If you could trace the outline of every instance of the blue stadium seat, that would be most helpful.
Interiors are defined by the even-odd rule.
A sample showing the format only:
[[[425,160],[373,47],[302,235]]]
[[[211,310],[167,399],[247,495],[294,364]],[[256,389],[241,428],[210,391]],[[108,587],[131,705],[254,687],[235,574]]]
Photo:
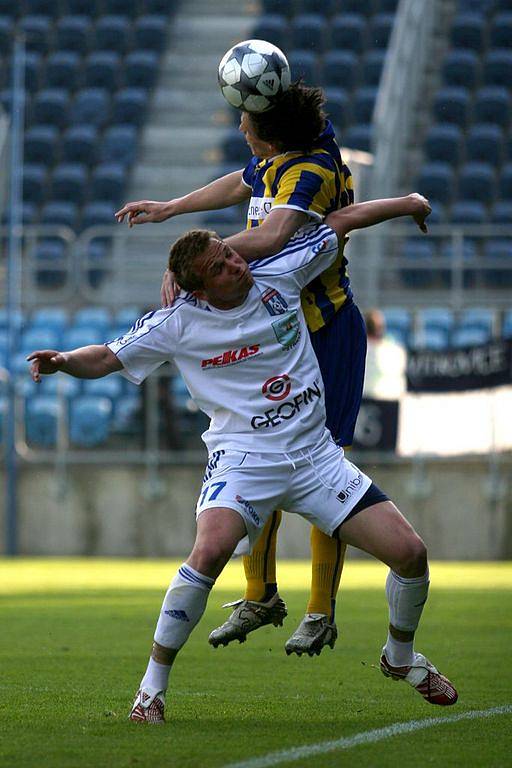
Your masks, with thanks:
[[[30,324],[32,328],[42,327],[44,328],[53,329],[61,334],[65,328],[69,323],[69,314],[66,308],[54,306],[39,308],[33,312],[30,319]]]
[[[91,178],[92,190],[92,196],[95,201],[108,201],[114,204],[120,203],[125,185],[126,179],[126,171],[124,165],[117,163],[100,163],[92,172]]]
[[[57,154],[57,141],[59,134],[57,127],[52,125],[37,125],[27,129],[25,134],[24,153],[24,158],[26,162],[33,163],[54,164]]]
[[[451,43],[454,48],[460,48],[471,49],[479,52],[482,50],[484,38],[485,20],[482,14],[469,12],[464,12],[457,15],[453,22],[451,32]]]
[[[20,26],[25,38],[27,50],[31,51],[35,51],[45,56],[52,45],[52,27],[50,19],[45,16],[37,15],[24,15],[20,22]]]
[[[360,53],[366,48],[367,30],[367,22],[361,15],[346,13],[342,13],[333,17],[330,25],[331,29],[331,40],[333,49],[352,51],[356,53]]]
[[[496,174],[493,168],[490,164],[482,162],[473,162],[471,161],[464,164],[459,171],[458,183],[459,197],[468,200],[475,200],[487,204],[491,203],[496,195]]]
[[[290,65],[292,76],[292,80],[302,78],[305,83],[310,86],[316,86],[320,80],[320,69],[319,60],[316,54],[310,51],[297,49],[290,51],[287,57]]]
[[[72,400],[70,404],[69,429],[71,442],[77,446],[92,447],[102,444],[108,439],[113,408],[111,401],[107,398],[91,396],[82,396]]]
[[[503,319],[502,332],[503,336],[508,338],[512,336],[512,310],[509,310],[505,315]]]
[[[15,25],[12,19],[5,16],[0,16],[0,50],[5,51],[9,51],[13,41],[14,37],[14,33]]]
[[[379,85],[383,69],[386,53],[386,49],[374,49],[366,52],[362,58],[362,63],[363,80],[366,86],[377,86]]]
[[[430,202],[431,208],[431,212],[428,218],[428,224],[431,225],[442,223],[444,223],[447,219],[445,206],[437,201],[431,200]]]
[[[115,313],[115,322],[117,326],[122,327],[126,331],[132,327],[135,322],[143,313],[139,307],[129,305],[122,308]]]
[[[91,239],[85,254],[86,258],[85,265],[88,268],[85,270],[87,281],[92,288],[98,288],[101,284],[108,273],[108,257],[109,238],[101,237]]]
[[[293,18],[290,28],[291,34],[291,45],[296,48],[315,51],[317,53],[322,53],[326,47],[327,33],[327,24],[325,19],[322,15],[311,13],[313,14],[300,14]]]
[[[38,204],[42,201],[46,193],[47,181],[47,174],[46,169],[42,164],[26,163],[23,168],[23,198],[25,202]]]
[[[110,15],[121,15],[125,14],[133,18],[137,16],[142,11],[140,3],[137,0],[127,3],[126,0],[103,0],[103,12]]]
[[[13,3],[12,0],[0,0],[0,16],[10,17],[10,19],[14,19],[20,16],[24,9],[22,5],[18,3]]]
[[[101,51],[94,51],[87,56],[85,62],[85,85],[89,87],[105,88],[109,92],[117,89],[120,83],[121,67],[121,59],[119,53],[107,50]]]
[[[337,0],[302,0],[301,6],[303,13],[314,14],[320,14],[324,16],[330,16],[336,11],[339,4]]]
[[[374,11],[374,0],[342,0],[342,10],[344,14],[358,14],[365,17],[370,16]]]
[[[463,283],[464,287],[473,287],[475,282],[476,275],[476,271],[475,267],[478,262],[478,250],[476,245],[471,239],[467,238],[462,241],[462,255]],[[459,259],[459,245],[450,240],[442,245],[441,250],[441,257],[451,262]],[[443,285],[447,286],[451,285],[452,277],[452,270],[444,268],[441,271]]]
[[[458,6],[461,11],[476,12],[482,14],[482,13],[486,14],[493,9],[494,5],[496,4],[496,0],[458,0]]]
[[[100,161],[121,163],[126,166],[130,165],[135,160],[137,148],[137,129],[131,125],[116,125],[106,129],[101,143],[100,154]]]
[[[260,18],[257,22],[250,37],[257,39],[265,40],[277,46],[283,50],[289,49],[289,28],[288,23],[285,17],[279,14],[270,14]]]
[[[502,167],[500,177],[499,193],[500,197],[507,201],[512,201],[512,162],[508,162]]]
[[[147,94],[144,89],[136,88],[123,88],[116,93],[113,100],[112,123],[125,123],[137,126],[140,126],[144,121],[147,104]]]
[[[31,15],[41,15],[53,18],[59,15],[59,3],[56,3],[55,0],[24,0],[24,12]]]
[[[482,123],[490,123],[497,124],[505,128],[509,124],[512,117],[511,100],[508,89],[500,86],[487,86],[478,90],[475,96],[473,111],[474,121]]]
[[[158,56],[155,52],[151,51],[138,50],[131,53],[125,57],[123,69],[125,78],[126,85],[130,87],[151,88],[154,86],[158,72],[159,63]]]
[[[38,124],[53,125],[62,128],[67,121],[68,109],[68,95],[66,91],[62,89],[52,88],[42,90],[35,95],[33,105],[33,123]]]
[[[107,328],[111,325],[112,319],[110,311],[104,307],[94,306],[88,306],[80,309],[75,313],[74,320],[74,326],[77,328],[84,328],[100,330],[103,335],[105,333]]]
[[[495,49],[488,52],[484,58],[484,85],[493,85],[507,87],[510,85],[510,72],[512,68],[512,51],[505,49]]]
[[[393,27],[395,17],[395,13],[377,13],[371,18],[369,32],[369,42],[371,47],[384,49],[387,48]]]
[[[367,152],[372,152],[372,124],[368,123],[363,123],[361,124],[354,124],[341,136],[342,145],[352,149],[356,149]]]
[[[83,386],[83,394],[91,397],[91,395],[110,398],[110,400],[114,402],[117,398],[121,396],[123,387],[121,377],[117,374],[113,374],[106,377],[84,381]]]
[[[105,336],[101,331],[96,328],[83,326],[81,327],[74,327],[64,332],[62,339],[62,345],[64,350],[70,350],[92,344],[101,344],[105,342]]]
[[[345,51],[331,50],[326,52],[323,58],[323,82],[324,86],[344,87],[347,90],[351,90],[357,85],[359,78],[359,60],[357,55],[352,51]]]
[[[428,159],[432,160],[445,162],[451,165],[458,165],[461,159],[462,153],[462,145],[463,135],[461,129],[456,125],[449,123],[433,125],[428,131],[425,141],[425,149]]]
[[[86,164],[76,163],[62,163],[55,168],[52,178],[52,195],[55,200],[70,201],[79,204],[83,203],[87,193],[88,172],[88,168]]]
[[[487,342],[491,339],[483,329],[473,328],[457,328],[452,332],[451,343],[455,348],[461,348],[471,346],[476,346]]]
[[[356,123],[371,123],[375,106],[378,88],[371,86],[365,86],[357,89],[354,93],[352,105],[353,107],[354,118]]]
[[[22,222],[24,225],[36,223],[35,222],[38,216],[38,206],[34,203],[24,201],[22,205]],[[5,215],[9,212],[7,210],[2,218],[2,223],[7,223],[8,219],[9,218]]]
[[[63,241],[52,239],[46,239],[37,244],[35,255],[36,263],[36,281],[39,286],[45,288],[60,288],[66,283],[67,275],[67,266],[66,249]]]
[[[398,0],[375,0],[374,8],[376,13],[394,13],[396,10],[398,4]]]
[[[294,0],[262,0],[262,6],[263,16],[274,15],[281,15],[290,18],[292,17],[295,10],[295,5]]]
[[[74,125],[65,131],[62,138],[62,156],[64,161],[69,162],[87,163],[91,164],[95,162],[97,149],[98,137],[98,130],[95,126],[89,125]]]
[[[443,331],[446,335],[448,337],[454,325],[454,315],[452,309],[445,307],[431,307],[419,309],[417,315],[421,329],[430,330],[434,329]]]
[[[103,11],[102,0],[66,0],[66,6],[70,14],[89,16],[94,17],[99,15]]]
[[[114,208],[112,203],[103,201],[94,201],[85,205],[82,210],[82,229],[86,229],[89,227],[101,225],[112,225],[114,222]]]
[[[110,110],[110,98],[107,90],[103,88],[84,88],[77,92],[70,111],[70,123],[77,125],[89,124],[98,127],[102,127],[107,122]]]
[[[57,373],[55,375],[44,377],[38,387],[38,392],[46,396],[50,396],[54,398],[63,397],[68,399],[79,395],[82,387],[81,380],[62,373]]]
[[[450,203],[454,196],[455,182],[453,169],[446,163],[439,162],[425,163],[421,169],[417,184],[420,193],[433,200],[443,203]]]
[[[411,315],[408,309],[401,307],[387,307],[382,310],[384,317],[387,331],[390,333],[392,328],[396,333],[401,335],[403,339],[407,339],[412,325]]]
[[[486,208],[481,202],[473,201],[463,201],[459,200],[451,207],[450,218],[451,223],[456,224],[465,224],[469,225],[482,224],[486,223],[488,218]]]
[[[250,158],[250,150],[249,150],[244,137],[237,129],[233,128],[228,131],[223,139],[221,145],[223,156],[225,162],[239,163],[246,164]]]
[[[138,433],[138,429],[137,418],[141,410],[141,397],[132,395],[125,395],[118,398],[115,403],[113,420],[111,426],[112,432],[133,436]]]
[[[411,267],[402,269],[401,274],[404,284],[411,288],[425,288],[431,286],[434,278],[434,270],[435,244],[431,241],[423,240],[416,237],[407,239],[404,244],[403,257],[407,259]],[[416,262],[418,269],[412,268]]]
[[[121,15],[101,15],[97,22],[95,30],[95,39],[97,51],[113,51],[121,54],[127,52],[131,46],[131,25],[128,17]]]
[[[512,12],[507,12],[499,13],[492,19],[490,31],[490,45],[494,48],[510,48],[512,39]]]
[[[87,53],[91,46],[92,40],[92,24],[90,19],[84,15],[70,15],[61,17],[57,23],[56,28],[56,48],[62,51],[71,51],[83,55]]]
[[[455,49],[448,52],[443,64],[443,78],[445,85],[459,87],[474,88],[478,82],[480,67],[480,58],[474,51],[462,49]]]
[[[495,7],[496,11],[512,11],[512,0],[493,0]],[[492,0],[488,0],[489,3]]]
[[[11,315],[5,306],[0,306],[0,329],[7,329],[8,319]],[[26,317],[24,313],[20,310],[16,310],[11,314],[17,322],[19,328],[23,329],[26,324]]]
[[[38,327],[29,327],[21,334],[20,347],[20,351],[27,355],[34,350],[49,349],[59,349],[61,336],[59,332],[54,329]]]
[[[139,18],[134,25],[134,48],[162,53],[165,49],[167,44],[168,28],[167,18],[162,15],[147,15]]]
[[[498,201],[492,206],[490,214],[490,222],[497,224],[512,224],[512,199],[507,201]]]
[[[342,88],[329,87],[324,89],[326,100],[325,111],[334,125],[339,130],[343,130],[349,121],[349,108],[350,100],[345,90]]]
[[[142,0],[142,12],[147,14],[164,15],[170,15],[168,14],[177,8],[174,4],[170,4],[168,0]]]
[[[31,445],[43,448],[54,448],[57,442],[58,422],[60,406],[57,400],[53,396],[37,395],[26,399],[25,407],[25,431],[27,442]]]
[[[449,335],[444,329],[435,327],[433,328],[421,328],[417,330],[412,339],[411,348],[415,350],[426,349],[436,351],[441,351],[447,349],[449,345]]]
[[[41,213],[41,223],[59,225],[70,227],[72,229],[76,231],[78,222],[78,206],[72,202],[64,200],[53,200],[45,203],[42,208]]]
[[[43,69],[42,62],[43,57],[39,52],[31,51],[25,51],[25,89],[31,94],[35,93],[41,88],[42,82],[42,73]],[[10,85],[12,74],[11,62],[9,60],[9,66],[5,67],[5,72],[7,79],[6,85]],[[1,38],[0,41],[0,50],[2,50],[1,45]]]
[[[66,50],[64,51],[57,51],[49,55],[46,64],[46,80],[47,86],[54,88],[60,88],[71,91],[75,90],[80,85],[81,77],[81,58],[79,54],[73,51]]]
[[[512,239],[500,238],[494,238],[487,241],[484,246],[484,259],[494,262],[491,265],[486,265],[484,275],[486,286],[510,289],[512,285]]]
[[[470,104],[470,96],[467,88],[459,87],[446,87],[440,89],[437,93],[434,102],[434,113],[438,122],[443,123],[455,123],[461,127],[465,126],[468,120]]]
[[[213,227],[221,225],[233,225],[240,221],[241,217],[239,206],[232,206],[214,211],[208,212],[204,214],[204,223],[209,226]]]
[[[466,156],[473,161],[478,161],[487,162],[495,166],[501,165],[504,153],[504,139],[503,130],[498,125],[490,124],[477,124],[472,126],[466,136]]]

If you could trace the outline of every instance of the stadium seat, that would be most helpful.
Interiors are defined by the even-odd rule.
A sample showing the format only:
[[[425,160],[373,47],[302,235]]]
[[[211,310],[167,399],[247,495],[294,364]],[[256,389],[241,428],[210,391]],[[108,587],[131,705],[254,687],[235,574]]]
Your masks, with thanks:
[[[100,330],[104,334],[107,328],[111,325],[112,319],[110,311],[104,307],[94,306],[88,306],[80,309],[75,313],[74,320],[74,324],[75,328],[84,328]]]
[[[126,173],[125,168],[122,164],[116,163],[102,163],[93,169],[91,176],[92,196],[96,202],[101,201],[107,201],[115,204],[120,203],[125,185],[126,179]]]
[[[147,102],[147,94],[144,89],[136,88],[125,88],[119,90],[115,95],[113,100],[112,123],[125,123],[137,126],[141,125],[145,117]]]
[[[479,344],[484,344],[490,340],[489,336],[483,329],[473,328],[457,328],[452,332],[451,343],[455,348],[460,348],[481,345]]]
[[[137,418],[141,412],[141,398],[137,395],[124,395],[117,399],[114,406],[114,415],[111,424],[111,430],[116,433],[133,436],[139,433],[139,426],[137,422]]]
[[[167,43],[168,29],[167,18],[162,15],[147,15],[139,18],[134,25],[134,48],[161,53],[165,50]]]
[[[493,1],[495,5],[495,10],[500,11],[512,11],[512,0],[493,0]],[[488,0],[489,3],[492,0]]]
[[[205,224],[213,228],[220,225],[233,225],[239,222],[242,219],[239,206],[232,206],[205,213],[203,219]]]
[[[499,195],[503,200],[508,201],[512,201],[512,162],[508,162],[502,167],[500,176]]]
[[[499,13],[492,19],[490,31],[490,46],[494,48],[501,48],[505,49],[510,47],[512,39],[512,12],[507,12]]]
[[[341,136],[342,145],[352,149],[356,149],[367,152],[372,152],[372,124],[368,123],[364,123],[362,124],[354,124]]]
[[[101,284],[108,273],[108,254],[109,238],[103,237],[96,237],[89,242],[83,261],[85,268],[85,273],[87,281],[92,288],[98,288]]]
[[[57,127],[53,125],[36,125],[26,130],[24,148],[24,158],[26,162],[33,163],[54,164],[57,154],[57,141],[59,134]]]
[[[374,49],[366,52],[362,58],[362,68],[364,84],[368,86],[378,86],[380,81],[383,69],[386,53],[386,49]]]
[[[24,225],[36,223],[35,222],[38,215],[38,206],[34,203],[24,201],[22,205],[22,222]],[[5,218],[5,222],[7,222],[7,218]],[[5,212],[7,215],[8,211]]]
[[[55,0],[24,0],[24,12],[31,15],[41,15],[54,18],[59,14],[59,3],[56,3]]]
[[[101,143],[99,160],[102,162],[109,162],[122,163],[125,167],[130,165],[136,159],[137,143],[137,131],[135,127],[130,125],[116,125],[106,129]]]
[[[339,87],[341,86],[347,90],[351,90],[357,85],[359,78],[359,60],[357,55],[352,51],[343,51],[331,50],[326,52],[323,58],[323,86],[329,86]]]
[[[43,69],[42,62],[43,57],[40,53],[33,51],[25,51],[25,65],[24,69],[25,79],[25,89],[31,94],[35,93],[41,88],[42,82],[42,73]],[[9,62],[9,66],[5,68],[5,73],[7,78],[6,86],[11,83],[12,71],[11,62]]]
[[[133,18],[137,16],[142,11],[140,4],[137,0],[127,3],[126,0],[103,0],[103,12],[109,15],[121,15],[125,14]]]
[[[38,387],[38,392],[42,394],[56,398],[63,397],[67,399],[80,395],[82,385],[81,380],[67,375],[63,373],[57,373],[55,375],[44,377]]]
[[[92,37],[92,24],[90,19],[84,15],[70,15],[61,17],[58,21],[56,27],[56,48],[62,51],[70,51],[82,55],[86,54],[91,47]]]
[[[85,205],[82,210],[82,219],[81,228],[86,229],[93,226],[112,225],[114,222],[114,208],[112,203],[103,201],[94,201]]]
[[[53,125],[62,128],[67,120],[69,99],[67,93],[64,89],[51,88],[41,90],[41,91],[35,95],[33,105],[33,123],[38,124]]]
[[[116,52],[120,54],[126,53],[131,48],[131,25],[127,16],[123,15],[101,15],[97,21],[95,31],[95,46],[98,51],[103,51]]]
[[[66,6],[70,14],[89,16],[94,17],[99,15],[103,10],[102,0],[66,0]]]
[[[77,52],[66,50],[64,51],[57,51],[49,55],[46,64],[46,82],[48,87],[55,88],[59,88],[70,91],[74,91],[81,83],[81,58]]]
[[[39,204],[45,195],[47,184],[47,174],[46,169],[42,164],[26,163],[23,168],[23,198],[25,202]]]
[[[66,201],[70,201],[79,204],[83,203],[87,193],[88,169],[87,164],[77,163],[62,163],[55,168],[52,178],[52,195],[55,200]]]
[[[338,130],[343,130],[349,121],[349,108],[350,100],[345,90],[341,88],[328,87],[324,89],[326,99],[325,110],[331,121]]]
[[[74,327],[64,332],[62,339],[62,344],[64,349],[69,350],[93,344],[101,344],[105,342],[105,335],[98,328],[80,327]]]
[[[428,224],[431,225],[442,223],[444,223],[447,219],[445,206],[437,201],[431,200],[430,203],[431,208],[431,212],[428,218]]]
[[[474,51],[461,49],[455,49],[448,52],[443,64],[443,80],[445,85],[455,87],[464,87],[472,89],[476,86],[479,78],[480,64],[480,58]]]
[[[18,17],[24,10],[22,5],[18,3],[13,3],[12,0],[0,0],[0,16],[7,17],[12,20]]]
[[[453,311],[446,307],[430,307],[428,308],[422,308],[418,310],[417,315],[420,328],[426,330],[439,329],[445,333],[447,338],[450,334],[455,322]]]
[[[14,33],[15,25],[12,19],[5,16],[0,16],[0,51],[9,51],[13,41],[14,37]]]
[[[396,10],[398,4],[398,0],[375,0],[374,7],[376,13],[394,13]]]
[[[102,378],[83,381],[83,394],[89,396],[107,397],[114,403],[117,398],[120,397],[123,389],[121,377],[117,374],[112,374]]]
[[[421,328],[416,331],[413,336],[410,345],[411,349],[416,350],[423,349],[437,351],[441,351],[447,349],[449,345],[449,335],[445,330],[439,327],[434,327],[432,328]]]
[[[330,16],[336,11],[339,4],[338,0],[302,0],[301,8],[304,13],[313,14],[321,14],[325,16]]]
[[[287,50],[290,46],[289,41],[290,36],[288,23],[285,17],[279,14],[270,14],[259,18],[250,37],[257,39],[265,40],[277,46],[283,50]]]
[[[484,18],[480,13],[467,12],[457,14],[452,24],[451,35],[451,41],[453,48],[457,48],[470,49],[480,53],[483,47],[485,23]]]
[[[494,238],[487,241],[484,246],[484,257],[485,261],[492,261],[492,264],[485,264],[484,279],[487,286],[491,287],[509,289],[512,285],[512,239],[500,238]]]
[[[509,124],[512,117],[511,100],[508,89],[500,86],[488,86],[480,89],[476,92],[473,110],[473,117],[476,122],[497,124],[504,128]]]
[[[462,278],[464,287],[473,287],[476,276],[476,267],[478,263],[478,250],[476,244],[470,238],[465,238],[460,244],[451,240],[442,244],[440,256],[452,264],[456,264],[462,255]],[[453,273],[451,267],[447,268],[443,268],[440,272],[444,286],[451,286]]]
[[[78,207],[75,203],[63,200],[53,200],[44,204],[41,210],[41,224],[50,224],[66,226],[76,231],[78,220]]]
[[[510,85],[510,72],[512,68],[512,51],[505,49],[495,49],[488,52],[484,58],[484,84],[507,87]]]
[[[291,19],[295,10],[294,0],[262,0],[262,15],[265,17],[269,15],[281,15]]]
[[[98,137],[98,130],[95,126],[89,125],[74,125],[65,131],[62,138],[62,157],[64,161],[69,162],[86,163],[91,164],[95,162],[97,149]]]
[[[29,321],[32,328],[41,327],[56,330],[60,335],[69,323],[69,315],[68,310],[62,307],[52,306],[50,307],[45,307],[34,310]]]
[[[496,174],[493,168],[490,164],[482,162],[474,162],[470,161],[462,166],[459,173],[458,182],[459,197],[468,200],[475,200],[487,204],[491,203],[496,195]]]
[[[434,102],[434,114],[438,122],[443,123],[453,123],[462,127],[466,125],[468,120],[470,104],[470,96],[467,88],[459,87],[443,87],[437,93]]]
[[[52,239],[45,239],[38,244],[35,251],[36,269],[36,281],[39,286],[45,288],[60,288],[66,283],[67,275],[67,266],[66,249],[63,241]]]
[[[512,309],[505,314],[503,319],[502,332],[503,336],[507,338],[512,337]]]
[[[110,111],[110,98],[107,90],[103,88],[84,88],[77,92],[70,110],[70,124],[81,125],[88,124],[100,128],[107,122]]]
[[[130,305],[123,307],[115,313],[115,322],[118,327],[122,327],[126,332],[143,313],[139,307]]]
[[[94,51],[87,56],[84,63],[85,67],[85,85],[90,88],[91,87],[103,88],[110,92],[117,89],[120,83],[121,67],[121,59],[119,53],[107,50],[102,51]]]
[[[322,53],[326,47],[327,29],[327,24],[325,18],[318,14],[313,13],[311,14],[300,14],[294,17],[291,23],[290,29],[291,33],[291,45],[296,48],[308,50],[311,50],[317,53]]]
[[[38,327],[29,327],[21,334],[20,347],[20,351],[26,354],[38,349],[59,349],[60,345],[60,333],[54,329]]]
[[[300,78],[309,86],[314,86],[320,82],[320,69],[319,60],[316,54],[307,50],[300,50],[296,49],[289,52],[287,57],[290,65],[293,80]]]
[[[406,339],[411,329],[412,323],[410,311],[402,307],[387,307],[387,308],[382,309],[386,324],[386,329],[390,332],[390,328],[397,329]]]
[[[111,418],[113,409],[111,401],[107,398],[92,396],[81,396],[72,400],[70,404],[69,429],[70,439],[75,446],[92,447],[105,443],[109,435]]]
[[[125,57],[123,69],[125,78],[126,85],[130,87],[137,87],[150,89],[154,86],[158,72],[158,56],[154,51],[134,51]]]
[[[27,398],[25,402],[25,433],[27,442],[31,445],[43,448],[51,448],[55,447],[57,443],[58,425],[60,406],[57,400],[53,396],[39,395]]]
[[[331,30],[332,49],[351,51],[356,53],[360,53],[366,48],[367,30],[367,24],[365,19],[357,14],[344,13],[334,16],[330,24]]]
[[[169,0],[142,0],[142,12],[148,14],[163,15],[167,15],[177,7],[169,2]]]
[[[435,267],[434,261],[435,251],[435,246],[432,241],[422,240],[416,237],[407,239],[404,244],[403,256],[409,263],[411,268],[405,267],[401,272],[402,277],[404,284],[411,288],[426,288],[432,285]],[[416,262],[418,269],[412,268]]]
[[[473,161],[478,161],[487,162],[496,167],[501,165],[504,153],[504,138],[503,131],[498,125],[490,124],[477,124],[472,126],[466,136],[466,156]]]
[[[461,328],[476,328],[483,329],[489,337],[493,335],[496,319],[494,310],[484,307],[472,307],[462,311],[459,317],[458,324]]]
[[[371,47],[384,49],[387,48],[393,27],[395,17],[394,13],[376,13],[371,19],[369,29],[369,43]]]
[[[455,180],[453,169],[447,163],[437,162],[425,163],[421,169],[417,184],[420,193],[433,200],[443,203],[450,203],[454,196]]]
[[[342,0],[341,4],[343,13],[346,14],[359,14],[365,17],[369,16],[375,11],[374,4],[374,0]]]
[[[483,224],[487,222],[487,209],[481,202],[473,201],[463,201],[459,200],[452,206],[450,214],[450,221],[454,224],[465,224],[470,225]]]
[[[353,111],[355,123],[371,123],[373,118],[373,114],[375,106],[378,88],[371,86],[365,86],[355,90],[353,98]]]
[[[463,135],[461,129],[456,125],[448,123],[434,125],[428,130],[425,142],[425,149],[426,155],[430,160],[446,162],[452,165],[458,165],[461,159],[462,153],[462,145]]]
[[[490,222],[497,224],[512,224],[512,199],[507,201],[498,201],[492,206],[490,214]]]
[[[228,131],[223,139],[221,145],[223,156],[225,162],[239,163],[246,164],[250,158],[250,151],[243,135],[237,129],[233,128]]]
[[[24,35],[26,43],[26,47],[28,51],[34,51],[46,56],[52,44],[52,27],[50,19],[45,16],[39,15],[24,15],[20,22],[20,28]]]

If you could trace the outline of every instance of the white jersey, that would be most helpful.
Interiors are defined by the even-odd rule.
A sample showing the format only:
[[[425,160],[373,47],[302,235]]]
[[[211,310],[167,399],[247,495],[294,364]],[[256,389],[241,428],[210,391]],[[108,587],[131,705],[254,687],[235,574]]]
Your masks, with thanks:
[[[324,224],[311,226],[290,240],[284,249],[276,255],[253,262],[251,268],[255,282],[243,304],[228,310],[221,310],[182,292],[171,308],[155,311],[138,320],[127,334],[108,343],[124,367],[123,373],[130,381],[139,384],[154,370],[166,361],[174,360],[180,371],[195,402],[212,419],[209,428],[202,436],[209,451],[230,450],[261,452],[287,452],[318,444],[325,432],[324,388],[318,363],[311,345],[300,302],[301,289],[331,264],[338,252],[338,240],[332,229]]]

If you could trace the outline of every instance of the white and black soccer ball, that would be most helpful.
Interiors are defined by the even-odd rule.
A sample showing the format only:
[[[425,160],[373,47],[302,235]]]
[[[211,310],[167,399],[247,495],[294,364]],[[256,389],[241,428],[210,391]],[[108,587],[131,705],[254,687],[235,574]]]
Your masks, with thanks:
[[[218,77],[222,93],[231,106],[250,112],[263,112],[271,108],[282,93],[288,89],[291,79],[290,68],[286,57],[278,47],[266,41],[254,39],[240,42],[227,51],[219,64]]]

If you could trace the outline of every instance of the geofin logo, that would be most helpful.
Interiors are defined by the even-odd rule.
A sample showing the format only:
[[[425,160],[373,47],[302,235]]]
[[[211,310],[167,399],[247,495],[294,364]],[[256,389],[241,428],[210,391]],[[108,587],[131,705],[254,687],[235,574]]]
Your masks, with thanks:
[[[285,374],[268,379],[263,385],[262,390],[263,395],[268,399],[274,401],[279,401],[285,399],[290,394],[291,388],[291,382],[289,377],[286,373]]]

